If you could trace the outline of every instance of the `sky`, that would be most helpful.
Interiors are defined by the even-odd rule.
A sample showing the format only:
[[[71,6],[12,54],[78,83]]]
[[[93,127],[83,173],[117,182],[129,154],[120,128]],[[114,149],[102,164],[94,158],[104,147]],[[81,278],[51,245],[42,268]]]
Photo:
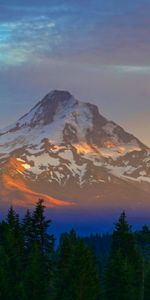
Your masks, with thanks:
[[[134,134],[150,147],[150,20],[150,0],[90,0],[65,0],[0,0],[0,128],[14,122],[27,111],[48,92],[54,89],[64,89],[70,91],[76,98],[97,104],[102,114],[120,124],[127,130]]]

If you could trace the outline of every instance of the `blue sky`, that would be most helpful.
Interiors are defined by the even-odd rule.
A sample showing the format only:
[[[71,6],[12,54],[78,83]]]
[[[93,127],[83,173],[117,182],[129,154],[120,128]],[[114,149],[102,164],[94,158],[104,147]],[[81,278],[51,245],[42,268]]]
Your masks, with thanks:
[[[0,116],[0,128],[15,120],[51,89],[66,89],[82,100],[94,102],[99,106],[102,113],[119,123],[142,139],[145,143],[150,144],[149,132],[150,128],[150,91],[149,87],[150,77],[150,0],[108,0],[93,0],[89,1],[81,0],[56,1],[46,0],[6,0],[0,0]]]

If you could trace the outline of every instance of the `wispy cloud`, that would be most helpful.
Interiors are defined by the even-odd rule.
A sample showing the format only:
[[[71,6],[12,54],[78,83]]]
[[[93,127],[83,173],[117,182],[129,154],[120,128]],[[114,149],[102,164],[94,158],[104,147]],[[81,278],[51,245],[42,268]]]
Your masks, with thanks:
[[[149,66],[145,66],[139,65],[140,66],[130,65],[116,65],[114,66],[110,66],[108,67],[107,65],[106,69],[108,70],[112,70],[110,71],[119,73],[123,74],[127,74],[126,73],[128,74],[143,75],[141,74],[146,75],[150,75],[150,64]]]
[[[148,62],[150,43],[149,37],[150,33],[150,18],[149,20],[150,5],[149,1],[132,0],[132,2],[128,0],[125,3],[117,1],[115,6],[113,1],[107,2],[103,0],[95,0],[87,3],[87,1],[43,1],[22,1],[14,1],[13,3],[9,0],[7,4],[0,4],[0,62],[7,65],[21,63],[41,57],[48,57],[50,58],[59,56],[66,57],[78,57],[78,60],[84,56],[88,60],[104,63],[108,60],[108,64],[130,64],[130,55],[134,64],[143,64],[144,58],[146,63]]]
[[[35,18],[22,21],[10,22],[4,22],[0,23],[0,59],[1,63],[5,65],[22,63],[31,59],[33,59],[33,55],[43,54],[47,49],[50,53],[52,48],[51,46],[59,42],[59,34],[55,30],[55,22],[50,20],[44,16],[40,16]],[[50,42],[53,38],[53,43]]]

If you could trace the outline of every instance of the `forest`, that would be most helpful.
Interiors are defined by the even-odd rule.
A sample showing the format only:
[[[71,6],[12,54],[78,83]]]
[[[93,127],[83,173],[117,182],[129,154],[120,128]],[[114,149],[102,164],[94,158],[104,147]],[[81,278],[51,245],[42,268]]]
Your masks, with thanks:
[[[79,237],[73,228],[69,233],[62,233],[56,247],[56,241],[55,237],[51,231],[51,220],[46,219],[44,201],[40,198],[32,211],[28,210],[22,219],[12,206],[10,208],[5,219],[0,221],[0,299],[3,300],[146,300],[150,299],[150,228],[145,224],[139,231],[133,231],[127,220],[125,212],[122,212],[117,223],[114,226],[113,232],[108,234],[93,234],[87,237]]]

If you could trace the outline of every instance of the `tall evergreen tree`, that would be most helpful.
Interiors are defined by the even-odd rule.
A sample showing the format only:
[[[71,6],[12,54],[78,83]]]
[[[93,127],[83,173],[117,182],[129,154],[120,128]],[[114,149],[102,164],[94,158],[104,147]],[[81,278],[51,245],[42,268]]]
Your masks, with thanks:
[[[11,269],[10,271],[9,262],[9,258],[7,254],[6,253],[5,249],[1,244],[0,249],[0,299],[4,299],[9,300],[11,299],[11,295],[13,294],[13,291],[10,291],[11,284],[10,275]]]
[[[50,282],[49,265],[48,267],[47,261],[44,256],[40,249],[38,244],[34,244],[33,248],[32,248],[25,273],[24,280],[24,291],[23,300],[30,300],[28,299],[37,300],[44,300],[48,299],[49,294],[50,290],[49,286]]]
[[[150,230],[148,226],[146,225],[144,225],[141,230],[135,233],[135,235],[140,251],[142,255],[142,263],[143,267],[142,274],[142,295],[141,300],[150,298],[149,297],[150,287],[149,281],[150,279]]]
[[[149,262],[150,260],[150,230],[148,226],[146,225],[144,225],[141,230],[135,233],[135,236],[140,249],[145,261],[145,262]]]
[[[24,248],[27,254],[30,252],[32,246],[33,240],[33,225],[32,216],[29,210],[28,209],[23,220],[22,228],[24,237]]]
[[[73,280],[75,285],[76,294],[76,298],[74,299],[81,300],[85,300],[83,299],[90,300],[95,300],[99,299],[100,295],[100,276],[99,271],[98,264],[94,255],[88,247],[84,244],[82,240],[79,240],[77,245],[76,248],[72,271],[74,270],[73,275],[75,272],[75,279],[73,276]]]
[[[0,264],[0,280],[2,284],[0,288],[3,299],[7,299],[11,300],[14,299],[19,300],[21,296],[22,292],[23,265],[23,256],[24,252],[23,243],[23,237],[19,217],[14,210],[12,206],[8,212],[7,218],[5,223],[1,224],[1,228],[3,228],[3,233],[2,237],[3,241],[0,250],[0,257],[1,255]]]
[[[26,255],[26,264],[27,266],[25,271],[24,282],[24,299],[26,300],[31,299],[36,300],[41,299],[45,300],[48,296],[52,294],[53,290],[52,288],[53,282],[53,266],[54,244],[54,236],[49,234],[50,227],[51,221],[46,219],[45,214],[45,207],[43,203],[44,201],[40,199],[37,203],[35,209],[31,215],[28,210],[23,221],[24,242]]]
[[[37,201],[36,207],[33,213],[32,218],[32,235],[33,241],[37,243],[42,251],[44,253],[48,253],[52,252],[54,245],[54,236],[49,234],[48,231],[50,227],[51,221],[52,220],[47,220],[44,213],[45,213],[44,199],[39,199],[38,203]]]
[[[61,238],[60,243],[60,247],[58,255],[58,263],[56,277],[56,291],[57,289],[56,296],[56,300],[62,299],[62,300],[66,299],[67,300],[71,299],[72,300],[74,299],[74,293],[72,285],[72,268],[74,256],[75,249],[77,241],[77,237],[75,231],[71,230],[69,234],[64,234]]]
[[[123,212],[120,217],[118,222],[115,227],[112,237],[112,244],[111,251],[106,273],[106,293],[107,299],[116,300],[136,300],[141,299],[142,287],[142,262],[140,254],[138,252],[134,238],[131,228],[127,222],[125,213]]]
[[[74,230],[72,230],[69,234],[65,235],[62,241],[59,253],[58,271],[57,292],[56,299],[67,300],[97,300],[99,296],[100,290],[100,286],[98,268],[96,264],[96,260],[90,249],[86,247],[82,240],[78,239]]]

